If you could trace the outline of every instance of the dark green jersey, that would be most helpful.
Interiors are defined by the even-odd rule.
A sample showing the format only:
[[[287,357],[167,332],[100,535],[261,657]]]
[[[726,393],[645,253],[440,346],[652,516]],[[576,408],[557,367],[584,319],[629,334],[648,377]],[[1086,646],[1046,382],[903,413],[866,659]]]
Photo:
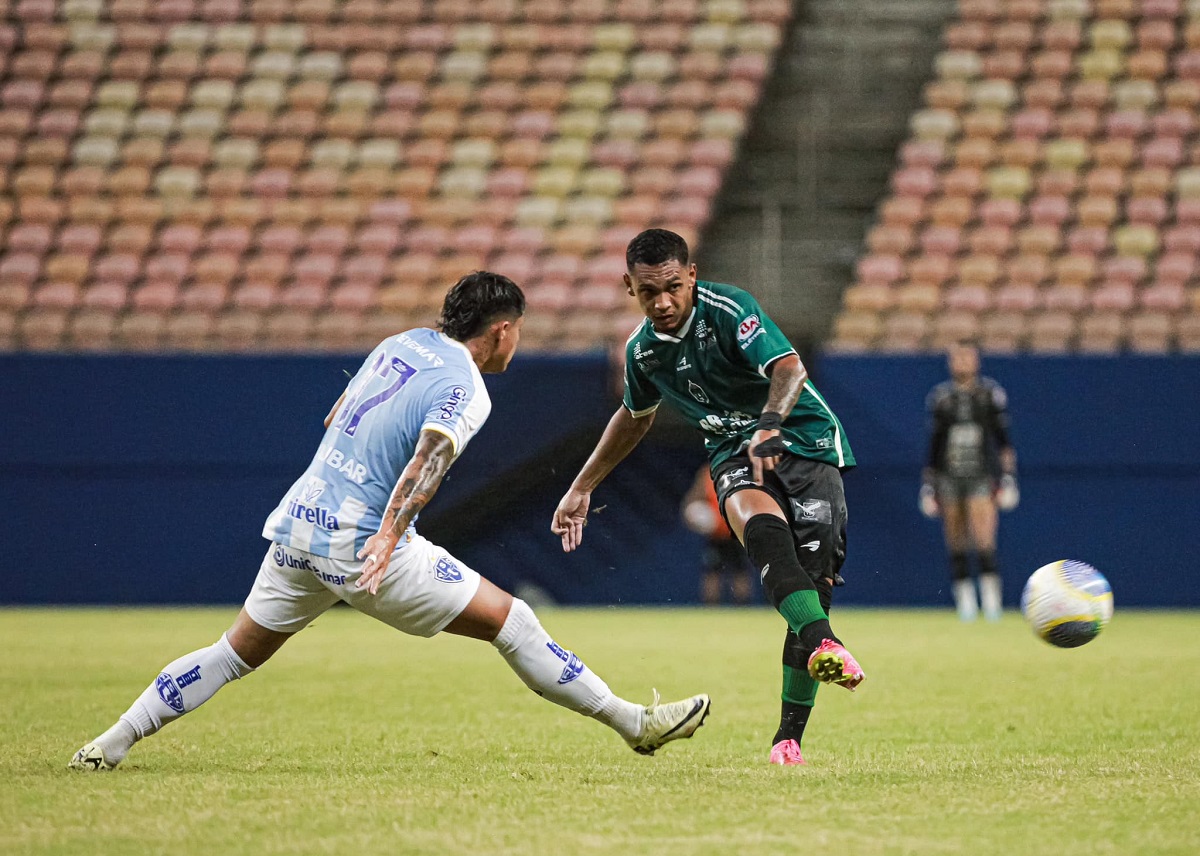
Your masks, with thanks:
[[[766,369],[777,359],[795,353],[790,343],[750,294],[734,286],[697,281],[694,311],[677,335],[658,333],[647,318],[627,341],[624,404],[636,417],[653,412],[664,399],[704,433],[706,450],[714,467],[745,449],[768,398],[770,382]],[[792,411],[784,419],[781,438],[792,454],[846,468],[856,463],[839,421],[812,383],[807,381]]]

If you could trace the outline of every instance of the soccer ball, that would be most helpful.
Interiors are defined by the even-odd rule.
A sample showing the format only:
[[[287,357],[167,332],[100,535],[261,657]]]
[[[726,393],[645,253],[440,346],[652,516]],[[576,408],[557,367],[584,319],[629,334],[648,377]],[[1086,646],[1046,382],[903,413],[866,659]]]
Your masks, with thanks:
[[[1073,560],[1059,560],[1043,566],[1030,576],[1023,590],[1021,601],[1021,611],[1036,634],[1051,645],[1063,648],[1079,647],[1093,640],[1111,619],[1113,612],[1113,598],[1110,585],[1101,573],[1086,563]]]

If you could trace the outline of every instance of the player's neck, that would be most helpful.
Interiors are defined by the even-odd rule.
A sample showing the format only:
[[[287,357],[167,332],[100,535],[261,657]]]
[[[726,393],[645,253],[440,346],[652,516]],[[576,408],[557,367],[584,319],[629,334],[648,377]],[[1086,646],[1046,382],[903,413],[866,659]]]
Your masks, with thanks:
[[[491,358],[495,352],[496,348],[496,343],[485,338],[485,337],[478,336],[463,342],[459,342],[469,351],[472,360],[481,371]]]

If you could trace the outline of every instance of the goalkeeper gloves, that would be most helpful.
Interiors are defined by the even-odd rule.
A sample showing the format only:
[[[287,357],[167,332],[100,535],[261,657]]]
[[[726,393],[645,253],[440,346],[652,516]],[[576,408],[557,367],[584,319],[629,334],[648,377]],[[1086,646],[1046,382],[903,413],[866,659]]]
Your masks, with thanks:
[[[940,509],[935,489],[930,478],[924,478],[919,492],[918,503],[921,512],[927,519],[937,519],[940,515]]]
[[[1004,474],[1000,479],[996,493],[996,500],[998,508],[1003,511],[1011,511],[1019,505],[1020,495],[1018,484],[1014,474]]]

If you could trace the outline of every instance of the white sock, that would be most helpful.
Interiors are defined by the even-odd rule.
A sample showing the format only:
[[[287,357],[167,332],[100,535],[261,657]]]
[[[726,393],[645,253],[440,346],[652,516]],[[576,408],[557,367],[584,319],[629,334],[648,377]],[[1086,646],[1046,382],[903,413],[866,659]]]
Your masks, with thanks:
[[[557,645],[545,631],[534,613],[524,601],[514,598],[511,610],[499,634],[492,644],[525,684],[537,694],[559,705],[595,719],[611,727],[627,740],[634,740],[641,736],[643,707],[626,701],[616,696],[602,679],[584,665],[577,656]]]
[[[104,751],[109,763],[118,764],[136,741],[155,733],[167,724],[202,705],[224,685],[251,673],[253,669],[240,659],[224,634],[215,644],[188,654],[170,663],[121,717],[118,722],[95,741]]]
[[[984,615],[990,620],[997,620],[1001,617],[1002,609],[1002,595],[1001,580],[999,574],[981,574],[979,580],[980,597]]]
[[[953,590],[958,616],[963,621],[974,621],[978,611],[974,581],[970,577],[965,579],[955,580],[953,584]]]

